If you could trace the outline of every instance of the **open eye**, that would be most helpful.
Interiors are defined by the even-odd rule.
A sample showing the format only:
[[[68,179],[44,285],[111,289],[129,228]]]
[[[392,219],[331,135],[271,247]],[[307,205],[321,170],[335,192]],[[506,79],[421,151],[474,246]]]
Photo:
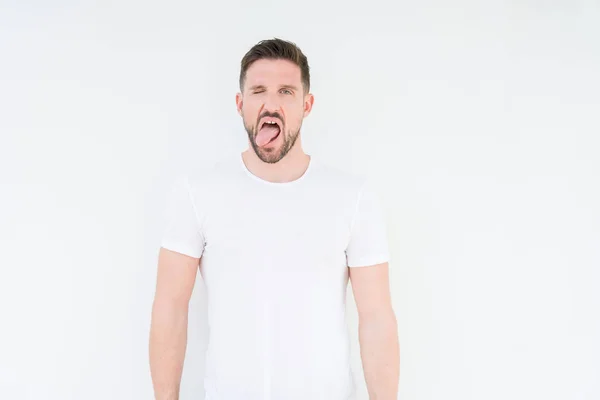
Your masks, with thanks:
[[[292,91],[288,89],[284,89],[280,90],[285,93],[283,94],[292,94]]]

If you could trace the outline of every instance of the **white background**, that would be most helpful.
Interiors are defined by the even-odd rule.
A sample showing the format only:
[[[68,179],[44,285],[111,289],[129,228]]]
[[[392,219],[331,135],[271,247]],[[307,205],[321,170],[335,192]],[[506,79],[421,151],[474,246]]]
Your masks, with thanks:
[[[401,342],[401,400],[600,399],[600,4],[596,1],[426,1],[365,3],[299,2],[104,1],[86,4],[80,1],[27,2],[2,0],[0,8],[0,399],[152,399],[147,350],[150,315],[166,191],[176,174],[189,168],[200,168],[246,147],[246,137],[234,103],[241,57],[257,41],[276,36],[296,42],[310,59],[315,106],[303,127],[304,150],[337,166],[372,177],[382,196],[389,226],[392,289]],[[182,384],[182,399],[201,399],[205,337],[204,294],[200,277],[191,304],[189,345]],[[367,398],[360,368],[354,304],[349,291],[350,326],[361,400]]]

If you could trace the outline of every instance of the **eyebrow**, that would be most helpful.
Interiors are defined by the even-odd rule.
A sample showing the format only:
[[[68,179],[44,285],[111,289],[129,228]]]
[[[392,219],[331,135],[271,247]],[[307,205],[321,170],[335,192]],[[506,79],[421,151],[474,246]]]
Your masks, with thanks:
[[[295,91],[297,91],[299,90],[296,86],[292,85],[282,85],[281,84],[280,89],[291,89]],[[265,89],[267,88],[263,85],[254,85],[249,88],[249,90],[263,89]]]

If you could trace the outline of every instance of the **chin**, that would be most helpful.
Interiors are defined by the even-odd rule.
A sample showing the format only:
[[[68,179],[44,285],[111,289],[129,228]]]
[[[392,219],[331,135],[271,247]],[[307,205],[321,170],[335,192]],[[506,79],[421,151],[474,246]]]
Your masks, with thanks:
[[[264,149],[260,149],[257,153],[258,157],[264,162],[267,163],[274,164],[281,160],[284,156],[284,154],[282,154],[281,148],[273,148],[269,150],[271,151],[265,151]]]

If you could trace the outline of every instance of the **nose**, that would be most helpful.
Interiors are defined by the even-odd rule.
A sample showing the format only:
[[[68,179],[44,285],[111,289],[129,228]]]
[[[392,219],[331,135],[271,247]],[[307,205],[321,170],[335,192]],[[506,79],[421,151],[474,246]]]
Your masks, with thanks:
[[[266,111],[271,112],[275,112],[280,110],[280,105],[279,98],[277,94],[278,93],[269,92],[271,93],[267,93],[265,98],[264,99],[263,110]]]

